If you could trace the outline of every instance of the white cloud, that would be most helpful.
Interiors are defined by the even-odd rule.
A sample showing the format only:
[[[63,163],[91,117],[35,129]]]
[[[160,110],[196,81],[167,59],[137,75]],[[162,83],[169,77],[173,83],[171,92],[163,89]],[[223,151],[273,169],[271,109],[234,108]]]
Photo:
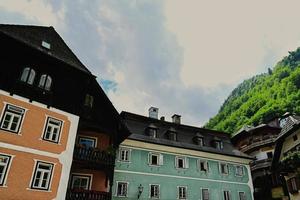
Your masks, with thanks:
[[[9,12],[11,12],[21,14],[26,18],[39,24],[44,25],[50,26],[51,25],[55,27],[59,27],[61,22],[64,18],[64,9],[56,10],[54,10],[50,2],[49,1],[33,0],[20,0],[16,1],[12,0],[1,0],[0,3],[0,9],[3,9]]]
[[[180,44],[184,49],[184,63],[181,70],[181,77],[187,86],[196,85],[208,88],[216,87],[222,84],[236,84],[245,78],[258,73],[265,72],[267,67],[270,67],[290,50],[295,49],[299,44],[300,28],[297,24],[300,17],[300,13],[298,9],[300,5],[300,1],[245,1],[235,0],[219,1],[213,0],[209,1],[191,0],[186,1],[174,0],[167,0],[165,8],[167,19],[167,26],[169,30],[175,33]],[[267,60],[271,53],[273,60]]]

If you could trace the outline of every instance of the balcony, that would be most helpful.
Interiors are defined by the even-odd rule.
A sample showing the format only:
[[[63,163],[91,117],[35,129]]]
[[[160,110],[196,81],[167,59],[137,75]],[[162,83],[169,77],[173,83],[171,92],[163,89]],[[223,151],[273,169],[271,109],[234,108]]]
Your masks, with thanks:
[[[248,143],[248,144],[245,145],[240,148],[240,151],[244,152],[244,153],[256,148],[262,147],[262,146],[274,143],[277,137],[278,136],[270,136],[266,137],[262,137],[254,139],[253,140],[253,141]]]
[[[66,196],[66,200],[111,200],[111,194],[107,192],[103,192],[91,190],[73,190],[69,189],[67,192]]]
[[[268,159],[259,160],[251,162],[250,165],[251,171],[252,171],[263,168],[269,168],[271,166],[272,162],[272,158],[268,158]]]
[[[74,152],[73,155],[74,160],[81,163],[92,166],[99,166],[97,167],[104,166],[108,166],[110,167],[114,165],[115,157],[115,156],[114,152],[110,152],[99,150],[101,149],[93,148],[87,148],[79,146],[75,146]]]

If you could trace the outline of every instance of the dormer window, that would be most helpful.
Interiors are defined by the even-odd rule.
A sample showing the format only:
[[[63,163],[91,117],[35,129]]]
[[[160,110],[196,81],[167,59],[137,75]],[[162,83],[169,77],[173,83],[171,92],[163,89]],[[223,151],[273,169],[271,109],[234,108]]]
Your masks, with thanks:
[[[217,137],[214,137],[212,141],[212,143],[213,147],[214,147],[219,150],[223,149],[223,143],[221,139]]]
[[[156,125],[150,124],[146,129],[146,134],[150,136],[152,138],[157,138],[158,136],[157,130],[159,129],[155,126]]]
[[[26,69],[25,67],[22,73],[20,81],[21,79],[21,81],[31,85],[33,85],[35,76],[36,75],[35,71],[31,68],[27,67]]]
[[[200,146],[204,146],[204,138],[200,133],[196,133],[195,137],[193,139],[194,143]]]
[[[49,91],[50,91],[52,83],[52,79],[49,75],[45,74],[43,74],[40,79],[39,84],[38,86],[43,89]]]
[[[167,133],[168,139],[173,141],[177,141],[177,134],[175,129],[174,128],[170,128]]]

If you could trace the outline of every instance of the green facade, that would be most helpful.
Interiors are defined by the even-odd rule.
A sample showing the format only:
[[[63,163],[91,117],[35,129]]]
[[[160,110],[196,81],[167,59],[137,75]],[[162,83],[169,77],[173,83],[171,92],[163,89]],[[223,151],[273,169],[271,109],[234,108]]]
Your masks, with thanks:
[[[113,189],[113,199],[138,199],[138,188],[141,184],[143,187],[143,191],[139,199],[150,199],[150,184],[155,184],[159,185],[159,199],[168,200],[172,200],[179,199],[178,194],[178,186],[182,186],[186,187],[186,199],[191,200],[202,200],[202,188],[209,190],[209,199],[214,200],[224,200],[224,191],[229,191],[230,196],[230,200],[240,200],[239,192],[244,192],[247,200],[252,200],[251,188],[248,184],[249,180],[249,171],[246,166],[237,163],[221,161],[186,155],[180,155],[180,148],[177,149],[180,156],[186,156],[188,160],[188,168],[184,169],[178,169],[175,165],[175,157],[179,155],[155,151],[163,156],[163,164],[159,166],[153,166],[149,165],[149,153],[154,151],[145,149],[133,148],[124,146],[120,148],[130,149],[129,162],[120,161],[120,154],[116,161]],[[124,182],[128,183],[126,193],[126,197],[118,197],[117,193],[118,182]],[[208,161],[208,172],[200,171],[198,159]],[[228,169],[229,173],[227,175],[220,173],[220,163],[224,163],[228,164]],[[243,176],[236,176],[236,165],[243,167]]]

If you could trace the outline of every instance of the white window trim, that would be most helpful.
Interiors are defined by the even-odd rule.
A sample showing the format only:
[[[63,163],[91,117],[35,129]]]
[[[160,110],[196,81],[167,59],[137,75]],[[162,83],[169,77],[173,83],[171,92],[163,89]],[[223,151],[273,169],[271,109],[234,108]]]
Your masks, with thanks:
[[[245,195],[246,200],[247,200],[246,192],[244,191],[237,191],[238,195],[238,200],[242,200],[240,198],[240,193],[244,193]]]
[[[197,167],[198,171],[203,172],[201,173],[206,173],[206,174],[210,172],[210,171],[209,167],[210,169],[209,165],[210,167],[208,160],[203,159],[199,158],[198,160],[197,158]],[[207,170],[205,171],[201,170],[201,162],[205,162],[206,164]]]
[[[209,188],[200,188],[200,193],[201,191],[200,196],[200,200],[203,200],[203,191],[201,190],[208,190],[209,198],[209,200],[211,199],[210,196],[210,192]]]
[[[24,111],[21,122],[20,123],[19,128],[17,132],[15,132],[8,130],[0,128],[0,131],[1,130],[6,131],[12,133],[14,133],[16,135],[22,136],[21,130],[22,130],[24,120],[26,116],[26,114],[28,110],[28,109],[18,105],[8,102],[3,102],[3,108],[1,112],[0,121],[0,126],[1,128],[2,122],[2,120],[4,116],[7,105],[11,105],[12,106],[17,107],[24,110]]]
[[[95,141],[94,146],[94,148],[97,148],[98,142],[98,138],[97,137],[82,135],[78,135],[77,142],[78,140],[78,144],[80,144],[79,141],[80,143],[80,138],[84,138],[94,140]]]
[[[229,171],[230,171],[228,163],[220,162],[219,163],[219,171],[221,175],[228,176],[229,175]],[[222,173],[222,169],[221,165],[223,164],[227,165],[227,173]]]
[[[54,117],[49,115],[45,115],[44,125],[42,135],[41,133],[41,138],[40,138],[41,140],[57,144],[61,145],[61,139],[64,128],[65,121]],[[59,132],[58,141],[56,142],[46,139],[44,139],[44,134],[45,136],[47,126],[48,124],[48,119],[51,118],[53,119],[61,122],[61,124]]]
[[[130,182],[124,181],[116,181],[116,184],[115,197],[125,198],[128,197],[129,183]],[[126,183],[127,184],[127,188],[126,195],[124,196],[119,196],[118,193],[118,184],[121,183]]]
[[[0,152],[0,155],[6,156],[10,157],[10,159],[6,169],[6,171],[3,181],[2,185],[0,185],[0,189],[2,187],[8,187],[7,182],[9,172],[12,165],[12,162],[15,156],[16,155],[12,155],[5,153]]]
[[[226,191],[228,191],[229,196],[229,200],[232,200],[232,195],[231,190],[227,190],[223,189],[222,194],[222,199],[225,200],[224,193]]]
[[[48,192],[52,190],[51,189],[53,177],[55,170],[56,163],[51,162],[43,160],[40,160],[34,159],[34,163],[31,177],[29,184],[29,188],[28,186],[27,190],[40,191]],[[48,185],[48,189],[44,189],[34,188],[32,187],[33,183],[36,170],[37,166],[38,161],[39,162],[50,164],[52,164],[52,168],[50,178]]]
[[[120,147],[118,153],[118,159],[117,160],[118,162],[131,163],[131,149],[122,147]],[[128,151],[128,160],[122,160],[121,157],[121,151]]]
[[[188,157],[184,156],[175,156],[175,165],[176,169],[188,169],[189,167],[188,161],[189,163]],[[183,161],[183,168],[179,167],[178,164],[178,159],[182,159]]]
[[[246,174],[245,173],[244,171],[245,171],[243,166],[241,165],[236,165],[235,168],[235,176],[238,177],[242,177]],[[237,173],[238,169],[239,166],[242,170],[242,175],[240,175]]]
[[[149,184],[149,198],[152,199],[160,199],[161,198],[160,185],[161,184]],[[157,186],[158,186],[158,197],[151,197],[151,187],[152,185]]]
[[[152,167],[158,167],[163,165],[163,154],[154,152],[149,152],[148,155],[148,165]],[[158,157],[157,162],[158,162],[157,165],[153,164],[152,163],[152,157],[150,156],[154,156],[153,155]]]
[[[187,186],[177,186],[177,199],[182,200],[187,200],[188,199],[187,190]],[[179,187],[180,188],[185,188],[185,198],[180,198],[179,194],[180,195]]]
[[[80,176],[89,177],[90,179],[89,186],[88,190],[91,190],[93,181],[93,174],[79,173],[71,173],[71,180],[69,184],[70,188],[72,188],[73,180],[73,176]]]

